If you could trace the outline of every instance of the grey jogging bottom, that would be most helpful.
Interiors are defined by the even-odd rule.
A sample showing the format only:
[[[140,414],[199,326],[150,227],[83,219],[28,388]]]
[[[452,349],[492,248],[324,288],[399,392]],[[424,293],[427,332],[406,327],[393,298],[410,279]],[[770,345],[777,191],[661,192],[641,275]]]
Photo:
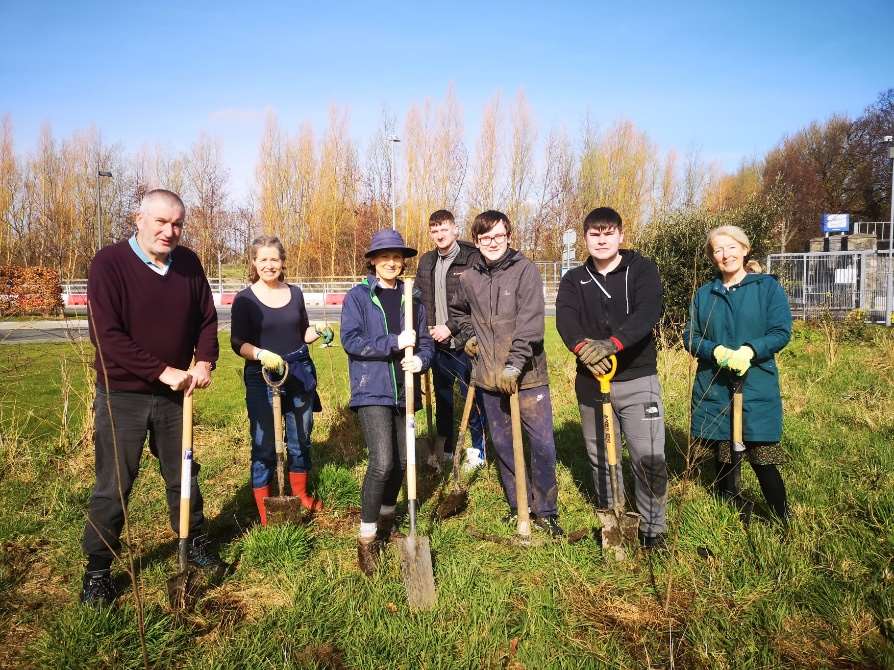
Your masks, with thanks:
[[[667,475],[664,447],[665,443],[664,411],[657,374],[631,380],[615,382],[611,384],[611,401],[614,417],[615,441],[619,448],[618,456],[619,462],[621,457],[619,428],[626,439],[635,481],[636,508],[642,518],[641,531],[648,536],[666,532],[666,509]],[[592,399],[588,399],[585,405],[578,397],[582,431],[600,507],[609,507],[613,504],[601,419],[601,402],[597,393],[595,405]],[[619,469],[622,500],[624,496],[623,475]]]

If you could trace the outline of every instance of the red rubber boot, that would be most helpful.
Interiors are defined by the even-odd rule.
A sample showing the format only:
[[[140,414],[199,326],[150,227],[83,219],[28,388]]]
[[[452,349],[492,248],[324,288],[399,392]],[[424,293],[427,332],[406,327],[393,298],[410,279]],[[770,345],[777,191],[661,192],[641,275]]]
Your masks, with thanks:
[[[269,484],[264,486],[253,489],[254,498],[259,512],[260,522],[263,527],[267,526],[266,511],[264,503],[264,499],[270,496],[270,488]]]
[[[304,508],[313,511],[318,511],[323,509],[322,501],[316,499],[307,493],[307,482],[308,476],[307,472],[289,472],[289,478],[292,495],[300,498],[301,503]]]

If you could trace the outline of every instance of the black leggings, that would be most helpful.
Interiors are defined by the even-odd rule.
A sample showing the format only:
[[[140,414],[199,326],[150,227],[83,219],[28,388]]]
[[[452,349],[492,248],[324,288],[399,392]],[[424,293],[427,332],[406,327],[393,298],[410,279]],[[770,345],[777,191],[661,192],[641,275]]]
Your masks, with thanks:
[[[391,506],[395,504],[402,484],[406,462],[405,427],[406,413],[387,406],[361,406],[357,411],[362,433],[368,450],[369,457],[367,470],[363,481],[361,499],[361,521],[365,523],[374,523],[379,519],[381,505]]]
[[[762,465],[751,463],[752,468],[756,476],[765,499],[774,512],[780,519],[787,520],[788,516],[787,499],[785,485],[777,466],[773,464],[766,464]],[[718,458],[715,462],[717,467],[716,486],[721,496],[728,499],[734,497],[739,491],[737,479],[739,475],[735,470],[732,463],[722,463]]]

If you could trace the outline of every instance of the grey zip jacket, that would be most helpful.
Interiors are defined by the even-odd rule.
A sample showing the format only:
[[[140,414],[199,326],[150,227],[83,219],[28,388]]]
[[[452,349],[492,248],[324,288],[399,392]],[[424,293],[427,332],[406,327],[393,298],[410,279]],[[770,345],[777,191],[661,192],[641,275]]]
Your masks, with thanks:
[[[547,364],[544,349],[544,299],[542,279],[534,263],[517,251],[509,248],[505,257],[489,268],[482,257],[460,275],[460,286],[450,307],[451,316],[460,326],[463,341],[473,335],[478,337],[479,354],[473,361],[472,382],[484,390],[497,391],[496,383],[499,373],[508,365],[521,369],[519,388],[532,388],[548,384]]]

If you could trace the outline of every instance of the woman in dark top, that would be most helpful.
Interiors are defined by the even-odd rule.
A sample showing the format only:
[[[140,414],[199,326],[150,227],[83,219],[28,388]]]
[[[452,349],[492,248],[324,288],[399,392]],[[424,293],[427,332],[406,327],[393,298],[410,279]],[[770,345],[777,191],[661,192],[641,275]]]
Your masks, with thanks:
[[[389,229],[374,233],[367,255],[371,274],[347,293],[341,312],[341,341],[348,356],[351,391],[350,407],[356,411],[369,455],[368,467],[363,481],[358,549],[358,561],[361,571],[370,576],[375,569],[381,548],[389,539],[394,523],[396,502],[406,468],[406,402],[404,394],[404,372],[421,373],[429,367],[435,346],[428,332],[425,310],[416,290],[413,299],[413,323],[404,324],[403,283],[399,278],[404,268],[406,257],[416,256],[416,250],[406,246],[400,234]],[[414,356],[406,360],[401,350],[414,346]],[[415,407],[420,406],[419,384],[414,384]]]
[[[231,345],[234,351],[245,359],[244,377],[252,443],[251,458],[251,482],[262,525],[266,525],[266,514],[263,499],[270,496],[270,482],[275,473],[275,430],[282,427],[273,427],[272,394],[262,375],[262,368],[276,377],[284,370],[284,361],[289,363],[288,378],[281,388],[287,447],[287,469],[292,495],[298,497],[306,509],[319,510],[322,505],[307,492],[314,404],[316,400],[316,374],[306,346],[321,337],[326,345],[334,339],[330,328],[320,329],[310,325],[301,289],[284,282],[285,251],[279,239],[271,236],[260,236],[252,242],[250,278],[253,284],[236,295],[231,312]]]

